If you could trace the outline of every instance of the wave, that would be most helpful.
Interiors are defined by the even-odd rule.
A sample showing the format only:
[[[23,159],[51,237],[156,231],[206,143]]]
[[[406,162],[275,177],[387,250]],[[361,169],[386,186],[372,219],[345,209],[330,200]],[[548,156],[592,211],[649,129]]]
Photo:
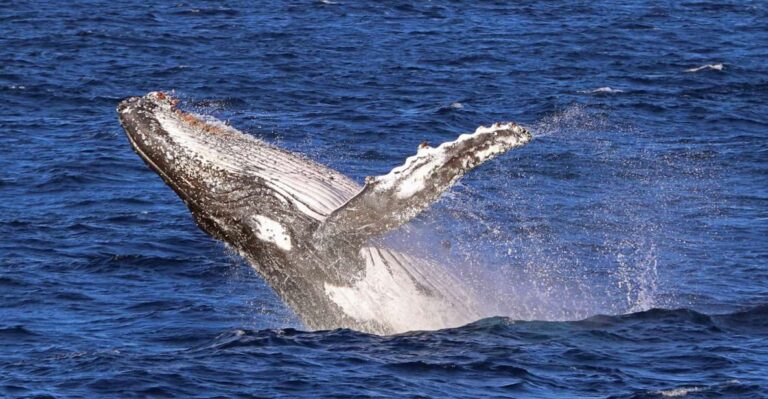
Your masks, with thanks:
[[[607,86],[603,87],[601,87],[591,90],[582,91],[581,93],[585,93],[604,94],[611,94],[622,93],[626,91],[619,89],[617,89]]]
[[[542,321],[516,320],[505,317],[493,317],[482,319],[461,327],[445,330],[468,331],[492,331],[500,329],[504,330],[512,326],[516,329],[523,328],[548,330],[557,326],[578,329],[588,328],[597,331],[609,331],[616,328],[632,325],[643,324],[641,328],[652,329],[657,327],[684,326],[698,325],[707,327],[709,332],[732,332],[768,334],[768,303],[726,314],[714,314],[710,315],[689,309],[665,309],[657,308],[620,315],[597,315],[575,321]]]
[[[568,321],[517,320],[499,316],[484,318],[460,327],[431,331],[412,331],[387,336],[383,336],[346,329],[315,331],[304,331],[291,328],[254,330],[240,329],[223,332],[212,341],[190,350],[219,349],[256,345],[298,345],[340,342],[352,343],[359,340],[367,341],[403,340],[454,337],[482,336],[487,335],[516,336],[525,341],[544,341],[576,334],[581,336],[585,333],[606,342],[628,341],[635,342],[638,336],[658,338],[661,332],[680,338],[713,334],[747,334],[768,335],[768,303],[732,313],[707,315],[690,309],[655,309],[621,315],[596,315],[582,320]]]
[[[39,335],[31,330],[22,325],[13,325],[15,326],[0,327],[0,342],[5,341],[5,340],[19,342],[17,341],[30,339]]]
[[[687,69],[684,71],[689,73],[693,73],[705,70],[711,70],[722,71],[724,68],[724,64],[720,63],[716,64],[709,64],[693,68]]]
[[[340,370],[354,370],[355,375],[374,376],[383,372],[406,381],[415,377],[444,380],[454,379],[482,381],[483,389],[499,389],[508,394],[517,391],[521,396],[564,397],[592,397],[595,389],[614,398],[658,398],[696,396],[701,394],[728,397],[752,397],[763,389],[755,378],[734,372],[743,365],[736,360],[743,354],[761,350],[767,330],[768,303],[732,313],[709,315],[688,309],[657,309],[615,316],[599,315],[577,321],[523,321],[502,317],[485,318],[461,327],[434,331],[416,331],[387,336],[382,336],[344,329],[311,332],[294,329],[230,330],[206,339],[183,337],[196,345],[177,354],[184,359],[203,359],[207,362],[239,362],[266,368],[289,365],[298,371],[290,378],[310,378],[325,373],[329,357]],[[458,396],[481,396],[474,386],[458,384],[449,389]],[[585,386],[570,384],[577,379],[584,379],[587,374],[591,376]],[[435,396],[446,396],[443,387],[436,387]]]

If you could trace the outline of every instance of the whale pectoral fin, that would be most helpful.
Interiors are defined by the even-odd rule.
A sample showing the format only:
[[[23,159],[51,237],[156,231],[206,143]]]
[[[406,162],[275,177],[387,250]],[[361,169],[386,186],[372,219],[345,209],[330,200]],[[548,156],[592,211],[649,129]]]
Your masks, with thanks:
[[[343,239],[349,241],[364,241],[373,236],[379,235],[406,223],[434,202],[464,174],[484,162],[513,148],[522,146],[528,143],[532,137],[526,129],[513,123],[497,124],[487,128],[481,126],[473,134],[464,134],[454,141],[444,143],[435,148],[422,145],[416,155],[409,157],[403,165],[395,168],[388,174],[367,179],[365,187],[344,205],[333,211],[318,228],[315,235],[318,239]]]

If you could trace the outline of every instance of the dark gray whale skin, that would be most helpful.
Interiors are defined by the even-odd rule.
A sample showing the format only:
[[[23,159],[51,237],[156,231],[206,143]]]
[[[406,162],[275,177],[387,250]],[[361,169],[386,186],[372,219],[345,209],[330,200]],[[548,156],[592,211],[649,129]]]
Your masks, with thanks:
[[[344,175],[299,155],[272,146],[217,121],[181,111],[177,100],[161,92],[153,92],[144,96],[125,99],[117,107],[119,119],[134,150],[178,195],[188,207],[200,228],[236,251],[248,261],[310,329],[350,328],[380,334],[389,334],[411,329],[401,319],[410,312],[415,312],[414,326],[424,328],[450,327],[472,321],[481,316],[470,295],[459,281],[430,262],[399,253],[376,242],[377,236],[405,223],[431,204],[464,173],[494,156],[527,143],[532,138],[525,129],[513,124],[495,125],[436,148],[424,149],[387,175],[367,179],[363,188]],[[422,300],[424,309],[395,309],[397,302],[388,300],[408,291],[407,306],[419,307]],[[378,296],[368,296],[365,289],[374,286]],[[386,274],[381,284],[371,276],[379,276],[378,270]],[[350,292],[363,293],[363,298],[349,297]]]

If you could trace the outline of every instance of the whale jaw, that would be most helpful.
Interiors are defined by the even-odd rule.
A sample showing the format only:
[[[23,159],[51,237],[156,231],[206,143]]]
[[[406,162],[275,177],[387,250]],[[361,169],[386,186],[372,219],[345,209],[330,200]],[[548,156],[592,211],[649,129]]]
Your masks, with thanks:
[[[380,235],[407,222],[435,201],[463,175],[476,166],[510,149],[526,144],[532,138],[526,130],[514,124],[495,124],[434,148],[424,146],[402,166],[383,176],[367,178],[365,188],[336,171],[299,155],[277,148],[214,119],[182,111],[177,108],[178,100],[159,92],[153,92],[141,97],[128,98],[117,106],[119,119],[134,150],[184,201],[203,230],[232,247],[250,263],[310,329],[327,329],[345,327],[380,334],[387,334],[416,329],[433,329],[457,326],[477,319],[480,315],[472,296],[460,281],[436,264],[383,246],[378,239]]]

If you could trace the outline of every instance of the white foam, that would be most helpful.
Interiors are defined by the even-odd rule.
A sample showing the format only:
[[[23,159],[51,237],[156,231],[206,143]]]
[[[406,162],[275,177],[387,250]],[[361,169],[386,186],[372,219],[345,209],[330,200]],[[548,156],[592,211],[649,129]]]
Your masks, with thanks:
[[[601,87],[588,91],[583,91],[583,93],[604,93],[608,94],[621,93],[625,92],[623,91],[625,90],[617,89],[607,86],[603,87]]]
[[[709,64],[698,67],[687,69],[686,68],[685,72],[693,73],[698,72],[704,70],[712,70],[721,71],[724,69],[724,65],[721,63],[717,63],[719,64]]]
[[[690,393],[698,392],[703,391],[703,388],[697,387],[691,387],[687,388],[677,388],[668,390],[664,390],[657,392],[664,397],[683,397]]]

